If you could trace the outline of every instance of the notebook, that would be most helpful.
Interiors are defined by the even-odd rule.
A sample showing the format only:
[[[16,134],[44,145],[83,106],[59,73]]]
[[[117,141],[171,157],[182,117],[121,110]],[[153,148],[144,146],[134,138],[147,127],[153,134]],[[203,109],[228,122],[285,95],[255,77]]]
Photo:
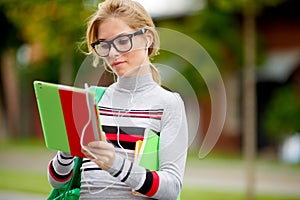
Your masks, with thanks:
[[[46,147],[52,150],[57,150],[65,152],[69,152],[72,156],[84,157],[81,151],[81,143],[86,146],[90,141],[101,140],[105,140],[105,136],[102,132],[97,106],[97,104],[101,98],[106,88],[93,86],[93,87],[83,89],[69,86],[38,81],[34,81],[34,87],[38,108],[44,136]]]
[[[144,134],[144,138],[143,140],[139,140],[136,142],[135,151],[135,156],[134,154],[135,159],[135,163],[148,169],[153,170],[159,170],[159,156],[158,158],[159,152],[159,136],[150,129],[146,129]]]

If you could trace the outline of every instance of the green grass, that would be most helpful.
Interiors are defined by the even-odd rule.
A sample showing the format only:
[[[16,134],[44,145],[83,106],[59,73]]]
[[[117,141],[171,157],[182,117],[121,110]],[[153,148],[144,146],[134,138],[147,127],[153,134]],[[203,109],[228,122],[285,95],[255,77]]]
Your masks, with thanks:
[[[48,182],[47,177],[45,172],[38,171],[38,172],[31,169],[26,168],[22,169],[22,161],[19,162],[20,167],[12,166],[11,168],[5,167],[0,163],[0,190],[23,192],[39,194],[47,194],[51,191],[51,187]],[[13,157],[14,156],[26,156],[28,160],[33,158],[33,163],[35,158],[39,158],[35,156],[43,155],[47,150],[44,143],[43,139],[20,139],[18,140],[10,140],[0,141],[0,154],[4,155],[8,154]],[[18,168],[23,170],[17,170]]]
[[[1,179],[0,184],[0,190],[18,191],[23,192],[33,193],[40,194],[47,194],[50,192],[51,188],[47,180],[47,177],[43,174],[42,174],[23,172],[4,170],[0,170],[0,175]]]
[[[1,141],[0,139],[0,152],[2,151],[6,151],[17,148],[18,149],[30,149],[32,150],[42,148],[46,148],[44,140],[41,138],[37,139],[33,139],[29,138],[27,139],[8,139]]]

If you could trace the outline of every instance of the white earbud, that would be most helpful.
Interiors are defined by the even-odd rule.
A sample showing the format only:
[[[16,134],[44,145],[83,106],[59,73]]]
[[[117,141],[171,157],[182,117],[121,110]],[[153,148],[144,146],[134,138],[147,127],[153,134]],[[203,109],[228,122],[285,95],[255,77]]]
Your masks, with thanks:
[[[146,48],[148,49],[151,45],[151,41],[149,40],[152,40],[148,37],[147,38]]]

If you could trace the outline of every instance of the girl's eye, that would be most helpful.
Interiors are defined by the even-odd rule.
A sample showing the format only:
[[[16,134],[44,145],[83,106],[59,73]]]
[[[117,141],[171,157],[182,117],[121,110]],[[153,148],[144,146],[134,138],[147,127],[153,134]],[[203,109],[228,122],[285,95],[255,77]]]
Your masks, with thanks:
[[[101,42],[99,46],[100,48],[105,49],[109,49],[110,44],[109,46],[109,44],[105,42]]]
[[[116,45],[126,45],[130,43],[130,40],[127,36],[123,36],[121,37],[116,40]]]

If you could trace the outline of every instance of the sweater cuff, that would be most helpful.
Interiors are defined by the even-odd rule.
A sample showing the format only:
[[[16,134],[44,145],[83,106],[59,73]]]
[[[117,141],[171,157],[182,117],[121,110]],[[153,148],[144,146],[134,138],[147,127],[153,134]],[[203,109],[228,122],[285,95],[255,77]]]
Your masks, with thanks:
[[[65,159],[71,159],[75,157],[70,154],[71,153],[59,151],[60,156],[64,158]]]
[[[124,165],[125,159],[121,156],[119,154],[115,154],[115,159],[112,166],[108,170],[109,173],[114,176],[119,172],[122,170],[122,166]]]

